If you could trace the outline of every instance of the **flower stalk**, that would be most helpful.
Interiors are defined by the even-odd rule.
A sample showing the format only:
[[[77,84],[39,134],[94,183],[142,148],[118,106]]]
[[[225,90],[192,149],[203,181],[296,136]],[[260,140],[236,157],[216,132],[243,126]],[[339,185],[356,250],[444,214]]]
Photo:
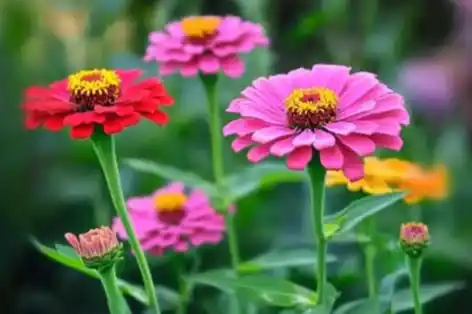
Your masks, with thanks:
[[[324,218],[324,203],[325,181],[326,170],[324,169],[319,160],[313,159],[308,166],[308,172],[310,180],[310,198],[312,222],[314,228],[315,240],[317,248],[317,261],[315,270],[317,281],[317,292],[320,304],[324,304],[326,300],[325,292],[327,281],[327,267],[326,263],[327,251],[327,240],[324,233],[324,226],[323,222]]]
[[[139,267],[149,301],[149,305],[154,314],[161,314],[160,310],[155,287],[149,266],[141,246],[132,225],[131,220],[127,211],[122,189],[120,179],[119,170],[115,148],[114,138],[105,134],[100,130],[96,130],[91,138],[92,145],[102,168],[112,201],[117,213],[121,220],[129,238],[129,242],[134,253]]]
[[[217,209],[224,212],[228,238],[228,246],[232,268],[237,275],[240,261],[240,258],[237,235],[235,230],[233,214],[229,210],[230,205],[227,199],[224,183],[224,175],[223,152],[222,146],[223,140],[221,130],[222,128],[218,102],[217,87],[218,75],[200,75],[207,97],[207,102],[209,117],[209,123],[211,142],[212,163],[214,179],[216,183],[219,195]],[[239,302],[232,300],[231,305],[232,313],[239,313]]]
[[[127,314],[129,310],[125,307],[126,303],[123,303],[124,299],[121,293],[118,288],[116,275],[115,266],[110,267],[99,272],[102,285],[106,294],[107,302],[110,314]]]
[[[422,257],[413,257],[407,256],[407,263],[409,270],[409,274],[411,289],[412,296],[414,304],[415,314],[423,314],[422,306],[420,296],[420,281],[421,283],[420,277],[422,261]]]

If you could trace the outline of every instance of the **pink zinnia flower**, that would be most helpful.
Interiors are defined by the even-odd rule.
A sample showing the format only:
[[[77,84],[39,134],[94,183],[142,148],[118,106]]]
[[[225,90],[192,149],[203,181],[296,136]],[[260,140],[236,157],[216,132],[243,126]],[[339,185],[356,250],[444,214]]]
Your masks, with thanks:
[[[310,70],[301,68],[288,73],[255,80],[252,85],[244,90],[241,96],[230,103],[227,112],[238,113],[241,117],[225,125],[223,132],[225,136],[236,134],[237,138],[232,143],[233,149],[237,152],[254,144],[247,154],[250,162],[258,162],[270,155],[279,157],[286,156],[288,169],[303,170],[311,160],[315,149],[324,167],[330,170],[341,170],[352,182],[363,177],[363,165],[360,157],[372,154],[378,146],[398,151],[402,146],[403,142],[400,136],[401,126],[409,124],[409,116],[404,106],[403,98],[378,81],[374,74],[366,72],[351,74],[349,67],[337,65],[328,65],[318,64]]]
[[[168,250],[173,250],[177,252],[183,252],[188,250],[190,245],[197,246],[205,244],[215,244],[221,242],[225,228],[224,217],[216,213],[203,191],[195,189],[188,194],[184,192],[184,183],[175,182],[155,191],[152,195],[141,197],[135,197],[128,199],[127,203],[129,212],[139,240],[145,251],[155,254],[161,254]],[[113,228],[121,238],[127,238],[127,234],[118,216],[114,221]]]
[[[165,31],[152,32],[149,37],[150,42],[144,60],[149,61],[154,60],[161,64],[159,70],[161,75],[168,75],[179,69],[181,76],[194,76],[200,71],[205,74],[214,74],[221,70],[226,75],[230,77],[240,77],[244,71],[244,63],[240,58],[239,54],[249,52],[257,46],[267,46],[269,42],[261,25],[242,20],[238,17],[232,16],[221,17],[215,16],[195,16],[185,18],[180,21],[170,23],[165,27]]]

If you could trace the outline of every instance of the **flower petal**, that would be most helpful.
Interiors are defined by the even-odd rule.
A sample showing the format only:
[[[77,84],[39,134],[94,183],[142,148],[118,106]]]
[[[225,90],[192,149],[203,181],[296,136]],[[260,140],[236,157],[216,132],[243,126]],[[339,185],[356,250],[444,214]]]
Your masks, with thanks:
[[[255,131],[252,135],[252,139],[257,142],[264,144],[272,141],[278,138],[293,134],[295,132],[292,130],[287,128],[276,126],[272,126],[274,127],[268,127]]]
[[[313,145],[317,150],[321,150],[330,147],[334,146],[336,142],[335,137],[331,134],[325,131],[319,129],[314,132],[314,134],[315,140],[313,144]]]
[[[299,134],[294,136],[293,141],[294,142],[292,142],[295,147],[307,146],[311,146],[314,143],[315,139],[314,133],[312,130],[306,129],[308,130],[305,130]]]
[[[375,142],[368,137],[361,135],[352,134],[350,135],[342,136],[338,136],[339,140],[346,146],[358,155],[361,156],[365,156],[374,153],[376,147]]]
[[[349,122],[345,122],[340,121],[327,124],[324,128],[331,132],[336,134],[347,135],[353,132],[356,128],[355,124]]]
[[[307,166],[311,159],[313,150],[312,148],[308,146],[303,146],[305,147],[301,147],[297,148],[293,151],[287,156],[287,166],[289,169],[296,170],[304,170]]]
[[[334,146],[327,148],[319,151],[321,164],[327,169],[332,170],[337,170],[342,168],[344,160],[343,155],[341,149],[337,146]]]
[[[289,138],[277,140],[273,143],[270,148],[270,154],[274,155],[275,156],[281,157],[291,152],[296,148],[293,144],[293,137],[287,137]]]
[[[269,154],[270,143],[266,143],[268,144],[264,144],[251,148],[248,152],[247,157],[250,162],[256,163],[262,160],[268,156]]]

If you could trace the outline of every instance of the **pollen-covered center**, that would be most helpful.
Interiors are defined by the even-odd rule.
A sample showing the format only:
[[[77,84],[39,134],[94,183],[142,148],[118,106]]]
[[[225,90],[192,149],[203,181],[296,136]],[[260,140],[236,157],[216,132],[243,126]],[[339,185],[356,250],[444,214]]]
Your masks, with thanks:
[[[204,39],[212,36],[216,33],[221,22],[220,18],[211,16],[200,16],[198,17],[188,17],[183,19],[181,23],[182,30],[187,37],[191,39]]]
[[[167,193],[163,193],[156,195],[153,201],[155,209],[157,213],[160,220],[169,224],[179,224],[182,219],[185,215],[185,211],[184,206],[187,201],[187,197],[184,193],[178,192],[169,192]]]
[[[95,105],[109,106],[114,104],[114,103],[120,94],[120,86],[121,80],[117,73],[111,70],[101,69],[95,69],[91,70],[84,70],[77,73],[73,74],[68,77],[68,89],[71,95],[69,100],[77,105],[77,111],[81,112],[86,111],[93,110]]]
[[[316,88],[297,89],[293,90],[291,94],[287,97],[285,101],[288,123],[291,128],[300,130],[309,129],[313,129],[321,127],[335,120],[338,102],[338,98],[335,92],[327,88]]]

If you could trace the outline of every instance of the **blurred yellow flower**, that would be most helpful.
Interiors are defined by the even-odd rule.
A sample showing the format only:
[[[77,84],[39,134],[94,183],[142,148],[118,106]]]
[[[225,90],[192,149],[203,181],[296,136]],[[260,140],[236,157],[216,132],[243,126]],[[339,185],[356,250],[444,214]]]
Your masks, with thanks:
[[[351,183],[340,171],[328,171],[326,181],[328,187],[345,184],[350,191],[361,191],[368,194],[377,195],[385,194],[395,191],[409,191],[409,194],[404,199],[407,204],[414,204],[426,199],[440,200],[446,197],[448,193],[448,173],[445,165],[438,165],[431,169],[424,169],[420,165],[407,161],[391,158],[382,160],[375,157],[368,157],[364,159],[365,175],[363,179]]]

